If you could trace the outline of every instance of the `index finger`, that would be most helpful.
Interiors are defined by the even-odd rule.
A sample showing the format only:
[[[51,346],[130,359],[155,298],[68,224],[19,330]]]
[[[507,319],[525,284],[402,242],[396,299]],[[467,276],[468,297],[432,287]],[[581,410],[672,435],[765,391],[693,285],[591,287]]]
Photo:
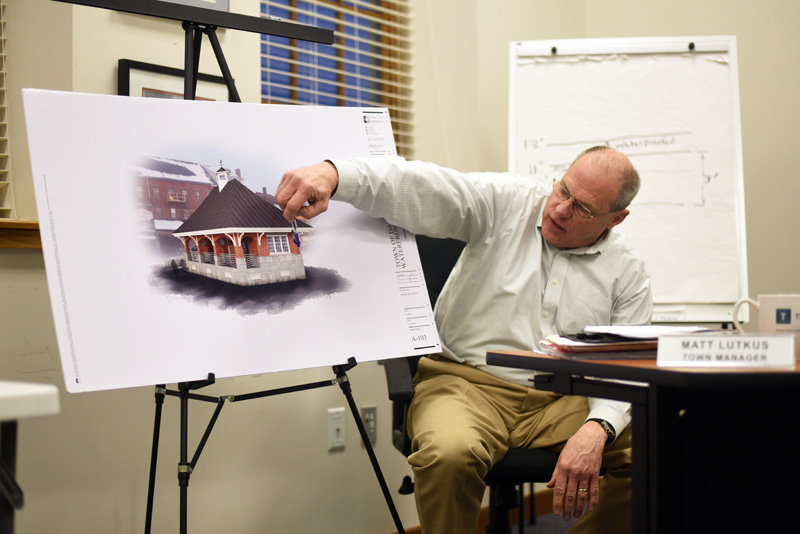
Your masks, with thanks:
[[[276,189],[275,196],[277,202],[281,209],[284,209],[288,201],[293,195],[296,189],[292,187],[291,183],[293,178],[290,172],[283,173],[283,175],[279,184]]]
[[[285,219],[291,221],[296,217],[297,213],[305,203],[307,199],[298,185],[298,182],[291,170],[283,175],[281,181],[276,189],[275,197],[278,204],[281,208]]]
[[[299,192],[295,192],[288,201],[286,201],[283,207],[283,215],[286,220],[290,222],[295,219],[298,213],[303,207],[305,203],[305,199]]]

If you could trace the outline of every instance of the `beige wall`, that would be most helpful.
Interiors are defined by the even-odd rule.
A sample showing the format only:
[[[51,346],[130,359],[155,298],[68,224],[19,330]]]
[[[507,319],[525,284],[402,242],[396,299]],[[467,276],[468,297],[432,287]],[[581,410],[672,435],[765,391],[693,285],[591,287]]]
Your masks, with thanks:
[[[800,226],[796,214],[795,199],[800,198],[800,174],[792,161],[796,148],[800,106],[797,96],[800,84],[800,35],[797,30],[800,19],[800,3],[793,0],[766,0],[759,2],[744,0],[678,0],[667,2],[641,2],[634,0],[617,0],[600,2],[586,1],[586,37],[622,36],[633,32],[637,35],[733,35],[737,37],[741,111],[749,290],[751,295],[785,292],[800,293],[800,247],[796,236]]]
[[[25,492],[26,506],[17,516],[17,533],[84,532],[88,534],[131,533],[143,531],[154,414],[154,389],[144,388],[73,395],[65,394],[41,251],[0,249],[0,379],[55,383],[60,387],[62,410],[58,416],[26,420],[20,424],[18,478]],[[189,526],[191,532],[391,532],[395,528],[351,416],[346,420],[346,449],[331,453],[327,449],[327,408],[348,405],[337,386],[226,405],[191,480],[189,491]],[[25,87],[116,94],[116,60],[124,58],[183,68],[184,35],[179,23],[42,0],[9,0],[12,83],[13,157],[18,217],[37,219],[25,139],[20,90]],[[358,406],[378,406],[377,455],[404,523],[418,524],[413,498],[395,493],[403,476],[411,472],[404,459],[390,444],[390,412],[382,366],[364,362],[349,372]],[[164,407],[153,532],[177,532],[179,496],[177,481],[179,400],[169,396]],[[259,36],[220,29],[219,39],[243,102],[259,102]],[[324,369],[222,380],[200,392],[211,395],[244,393],[330,379],[333,371]],[[200,402],[190,404],[190,453],[191,457],[214,407]],[[204,38],[200,72],[220,74],[209,43]],[[260,10],[257,0],[231,0],[232,11],[256,16]],[[263,357],[273,357],[265,345]]]
[[[796,127],[800,120],[797,100],[800,6],[795,0],[734,1],[544,0],[412,0],[416,19],[414,32],[417,157],[466,170],[502,170],[506,169],[508,44],[512,40],[621,36],[734,34],[738,37],[750,282],[750,294],[784,291],[800,293],[800,248],[792,234],[799,229],[794,215],[800,184],[791,160]],[[190,515],[192,532],[390,532],[394,528],[351,422],[345,452],[333,454],[326,451],[325,410],[346,403],[335,387],[286,397],[227,405],[190,484]],[[26,492],[26,508],[17,516],[19,534],[50,532],[123,533],[142,531],[154,405],[152,388],[61,396],[62,414],[20,424],[19,478]],[[36,219],[19,97],[21,86],[115,94],[116,59],[125,58],[182,67],[183,35],[176,24],[43,0],[8,0],[12,155],[18,217]],[[41,252],[0,249],[0,378],[63,384]],[[351,372],[357,403],[378,405],[379,433],[378,456],[393,492],[409,469],[389,442],[389,408],[380,367],[362,363]],[[155,519],[158,532],[177,528],[177,399],[168,398],[165,409]],[[227,31],[220,37],[243,101],[258,101],[258,37]],[[224,380],[206,393],[226,394],[270,388],[327,378],[331,372],[321,370]],[[211,405],[192,404],[191,439],[192,450],[211,411]],[[412,498],[393,495],[406,525],[417,524]],[[235,12],[257,14],[257,0],[231,0]],[[201,71],[218,73],[206,41]]]
[[[130,59],[183,69],[184,57],[184,33],[179,22],[82,6],[72,6],[48,0],[8,0],[8,18],[15,22],[9,24],[10,102],[10,119],[12,159],[11,163],[17,215],[19,219],[37,220],[20,93],[23,87],[105,94],[117,94],[117,60]],[[220,29],[217,33],[227,62],[243,102],[260,102],[259,38],[257,34]],[[208,39],[204,37],[199,72],[218,75],[220,71]],[[231,9],[238,13],[254,16],[259,14],[258,0],[231,0]]]
[[[70,45],[72,38],[72,7],[44,0],[8,0],[6,12],[7,20],[14,19],[14,24],[7,23],[8,74],[7,79],[8,88],[10,147],[11,153],[10,164],[17,218],[25,220],[37,220],[33,187],[22,104],[21,88],[34,87],[57,90],[72,90],[72,49]]]
[[[800,115],[800,100],[795,97],[800,87],[800,35],[796,30],[800,19],[800,4],[794,0],[679,0],[673,1],[611,0],[571,0],[555,2],[520,0],[474,0],[462,3],[454,20],[437,6],[446,2],[421,2],[417,9],[420,31],[416,38],[421,50],[416,61],[419,105],[417,116],[418,157],[464,170],[505,170],[507,166],[508,43],[515,40],[692,35],[733,35],[737,36],[742,127],[749,293],[753,295],[782,292],[800,293],[800,251],[794,236],[800,229],[794,204],[800,196],[800,180],[792,160]]]

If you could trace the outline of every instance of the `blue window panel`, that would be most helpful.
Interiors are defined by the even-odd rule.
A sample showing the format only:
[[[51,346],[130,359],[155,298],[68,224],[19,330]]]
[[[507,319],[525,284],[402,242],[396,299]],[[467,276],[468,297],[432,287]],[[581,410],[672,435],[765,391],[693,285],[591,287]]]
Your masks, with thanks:
[[[319,92],[331,94],[337,94],[338,88],[334,85],[322,82],[320,82],[317,88]]]
[[[275,36],[267,36],[267,41],[270,43],[287,46],[290,44],[289,39],[285,37]]]
[[[317,72],[318,77],[322,80],[331,81],[337,81],[338,77],[338,73],[323,70],[319,70],[318,74]]]
[[[315,69],[312,68],[307,66],[302,65],[298,65],[297,68],[297,74],[301,76],[314,76],[315,74]]]
[[[374,20],[364,17],[359,17],[359,25],[363,27],[367,27],[376,28],[380,27],[380,23]],[[370,10],[369,15],[374,17],[381,15],[375,10]]]
[[[290,63],[282,61],[271,58],[268,59],[267,68],[279,71],[290,71]]]
[[[262,97],[268,97],[288,99],[290,98],[290,89],[281,87],[271,87],[265,84],[262,87]]]
[[[359,28],[356,33],[357,37],[364,41],[371,42],[379,41],[379,37],[375,33],[365,29]]]
[[[289,10],[273,6],[270,6],[268,14],[275,17],[279,17],[283,19],[289,19],[290,15]],[[286,3],[283,4],[286,5]]]
[[[334,21],[320,18],[315,21],[316,26],[324,29],[333,30],[337,30],[337,23]]]
[[[363,17],[358,17],[356,25],[360,30],[362,32],[367,32],[372,29],[380,29],[380,24],[376,22]]]
[[[317,103],[320,105],[331,106],[338,106],[339,103],[338,98],[325,96],[320,96]]]
[[[336,16],[336,10],[322,6],[318,6],[317,11],[318,15],[333,18],[337,17]]]
[[[289,85],[291,84],[291,79],[289,76],[273,72],[268,72],[269,76],[269,82],[278,84]]]
[[[336,68],[340,60],[337,58],[319,57],[317,63],[319,66],[323,67],[332,68]]]
[[[359,57],[364,59],[359,62],[359,70],[373,74],[379,74],[380,70],[373,68],[373,66],[380,66],[381,62],[379,61],[373,61],[369,58],[363,55]]]
[[[311,89],[314,83],[313,81],[305,79],[297,79],[296,83],[298,88],[305,89]]]
[[[381,88],[381,84],[377,82],[374,82],[369,80],[361,79],[359,85],[359,87],[363,89],[380,90]]]
[[[380,78],[380,72],[374,69],[364,66],[360,66],[358,70],[359,74],[362,76],[375,77]]]
[[[323,45],[318,45],[317,52],[320,56],[325,57],[338,57],[338,51],[333,46]]]
[[[290,50],[278,47],[270,47],[267,55],[278,58],[290,58]]]
[[[377,105],[382,103],[381,96],[369,93],[365,95],[363,93],[362,95],[362,99],[365,103]]]
[[[358,49],[363,52],[378,53],[382,52],[382,48],[379,42],[371,41],[365,41],[360,44]]]
[[[359,44],[358,50],[362,52],[367,52],[375,54],[380,54],[382,51],[382,47],[369,43],[363,42]],[[374,62],[378,60],[373,59]]]

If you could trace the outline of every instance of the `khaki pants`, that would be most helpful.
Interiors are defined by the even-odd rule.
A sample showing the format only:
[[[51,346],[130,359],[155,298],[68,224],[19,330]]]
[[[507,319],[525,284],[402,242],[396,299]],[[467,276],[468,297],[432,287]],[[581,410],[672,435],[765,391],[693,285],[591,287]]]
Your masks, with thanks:
[[[421,358],[416,379],[416,390],[409,414],[409,429],[413,451],[408,460],[415,474],[415,498],[424,534],[475,534],[485,485],[483,479],[494,464],[501,459],[509,448],[549,448],[559,451],[584,422],[589,410],[586,397],[562,396],[513,384],[467,365]],[[630,427],[620,434],[612,446],[604,452],[603,462],[606,472],[600,483],[600,504],[593,512],[584,514],[570,532],[630,533],[630,478],[631,434]]]

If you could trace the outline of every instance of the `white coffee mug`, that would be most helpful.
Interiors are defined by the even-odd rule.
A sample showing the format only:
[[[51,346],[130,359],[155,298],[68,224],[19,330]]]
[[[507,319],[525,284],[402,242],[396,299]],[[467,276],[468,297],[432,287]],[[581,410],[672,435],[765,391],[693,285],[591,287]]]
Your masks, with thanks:
[[[744,333],[738,319],[738,312],[741,305],[746,303],[754,307],[759,313],[759,333],[764,334],[791,333],[800,336],[800,294],[776,294],[774,295],[759,295],[757,302],[749,298],[743,298],[736,302],[732,312],[734,326],[740,334]]]

